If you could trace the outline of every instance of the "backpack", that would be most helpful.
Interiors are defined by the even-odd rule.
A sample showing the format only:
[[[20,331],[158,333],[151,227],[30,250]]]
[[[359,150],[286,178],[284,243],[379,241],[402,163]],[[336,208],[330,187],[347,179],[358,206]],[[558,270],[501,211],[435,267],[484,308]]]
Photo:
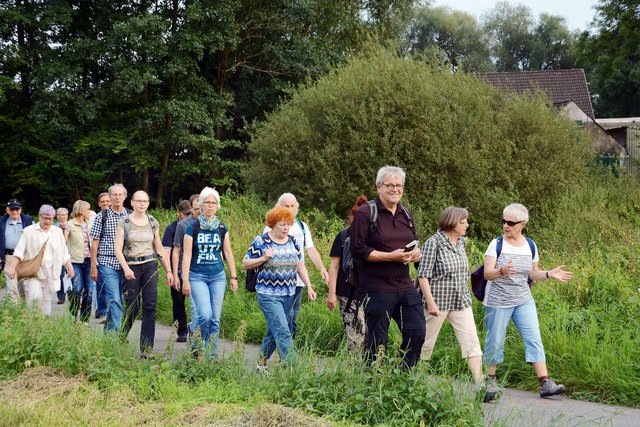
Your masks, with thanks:
[[[350,310],[351,303],[355,294],[355,290],[359,287],[359,275],[356,261],[352,256],[350,245],[350,236],[347,234],[342,247],[343,251],[341,263],[341,267],[345,275],[350,286],[350,295],[345,309],[345,313],[349,312]],[[369,221],[369,232],[370,234],[376,231],[377,227],[377,223],[378,211],[375,199],[367,201],[370,210]],[[413,233],[416,234],[414,221],[407,208],[402,205],[399,205],[403,212]]]
[[[248,269],[246,272],[246,277],[245,284],[247,292],[256,292],[256,287],[258,275],[261,270],[263,266],[261,265],[252,269]],[[271,239],[268,237],[268,233],[264,233],[263,235],[255,237],[257,241],[259,238],[259,244],[261,245],[263,241],[268,244],[271,243]]]
[[[123,249],[128,247],[127,241],[128,243],[128,237],[131,226],[131,221],[128,215],[124,220],[124,234]],[[155,239],[155,234],[158,227],[158,223],[153,216],[147,215],[149,224],[150,224],[152,232]],[[125,259],[129,261],[133,260],[126,256],[125,255]],[[157,256],[154,252],[153,259]],[[103,220],[103,223],[107,221]]]
[[[108,217],[108,210],[109,208],[105,209],[104,209],[100,211],[101,218],[101,225],[100,240],[103,240],[105,231],[106,229],[106,225]],[[131,209],[125,208],[125,210],[129,216],[133,211]]]
[[[471,275],[472,291],[474,295],[480,302],[484,301],[486,287],[487,281],[484,277],[484,264],[481,264]],[[496,261],[501,254],[503,242],[503,235],[496,238]],[[535,259],[536,252],[536,248],[533,240],[525,236],[530,248],[532,255],[532,260]],[[529,276],[528,282],[530,288],[533,281]]]
[[[302,231],[303,237],[303,244],[301,249],[302,249],[303,251],[306,246],[306,233],[304,225],[304,223],[296,217],[295,220],[298,224]]]

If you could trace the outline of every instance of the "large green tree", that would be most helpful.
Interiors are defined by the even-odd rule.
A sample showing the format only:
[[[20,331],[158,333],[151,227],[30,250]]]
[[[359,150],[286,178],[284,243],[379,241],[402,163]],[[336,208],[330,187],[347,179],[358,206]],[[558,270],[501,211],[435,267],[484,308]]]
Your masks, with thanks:
[[[582,33],[577,43],[578,62],[586,69],[597,117],[615,117],[640,116],[640,37],[640,6],[638,0],[601,0],[596,7],[596,15],[589,30]]]
[[[0,124],[4,171],[15,179],[2,181],[0,195],[34,195],[33,205],[42,200],[69,204],[78,197],[91,198],[111,181],[122,181],[129,187],[146,189],[160,206],[165,198],[188,194],[209,183],[223,188],[241,188],[240,171],[246,148],[245,125],[263,117],[300,82],[318,78],[359,50],[371,36],[383,40],[396,37],[408,16],[413,0],[333,0],[300,2],[296,0],[261,1],[249,0],[92,0],[7,0],[0,2],[0,83],[5,102],[0,105]],[[73,191],[60,191],[61,183]]]
[[[529,7],[523,4],[513,5],[501,0],[494,8],[483,15],[482,26],[489,38],[492,59],[498,71],[537,71],[549,69],[573,68],[575,61],[573,47],[576,36],[568,29],[564,18],[547,14],[541,14],[537,20]]]
[[[545,99],[503,94],[466,73],[452,74],[448,69],[401,58],[376,50],[366,57],[352,61],[318,82],[303,89],[275,112],[256,130],[251,148],[253,156],[247,179],[260,194],[273,201],[278,194],[295,188],[300,201],[306,205],[345,213],[359,194],[375,195],[375,175],[378,168],[386,164],[396,164],[408,171],[405,198],[425,229],[431,230],[442,209],[450,204],[469,207],[475,231],[489,235],[495,232],[499,212],[509,202],[520,201],[540,214],[549,213],[556,197],[574,187],[587,173],[586,165],[591,157],[586,135],[567,118],[550,108]]]
[[[476,72],[491,71],[495,68],[491,62],[487,36],[472,15],[445,7],[432,7],[427,5],[417,7],[412,20],[404,38],[404,48],[408,53],[421,54],[430,58],[444,56],[454,71],[461,68],[467,71]]]

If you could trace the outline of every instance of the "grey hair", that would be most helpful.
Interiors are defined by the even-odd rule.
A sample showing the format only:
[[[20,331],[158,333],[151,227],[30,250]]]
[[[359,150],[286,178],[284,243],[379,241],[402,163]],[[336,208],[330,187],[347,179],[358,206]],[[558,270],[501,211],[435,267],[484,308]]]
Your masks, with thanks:
[[[56,213],[57,215],[62,214],[67,214],[69,213],[67,208],[63,207],[59,207],[56,211]]]
[[[296,198],[294,194],[290,193],[283,193],[279,198],[276,204],[276,206],[283,206],[286,200],[291,198],[294,202],[294,212],[296,216],[297,216],[299,209],[299,203]]]
[[[529,216],[528,209],[524,205],[517,203],[512,203],[504,208],[503,213],[503,218],[508,215],[514,215],[517,221],[521,221],[528,222]]]
[[[218,204],[218,208],[219,210],[221,206],[219,193],[214,189],[210,187],[205,187],[200,193],[198,198],[198,202],[201,207],[202,207],[205,200],[212,195],[216,198]]]
[[[377,173],[376,180],[376,185],[382,185],[385,177],[390,176],[397,177],[401,178],[403,186],[405,182],[406,174],[403,169],[395,166],[391,166],[387,165],[380,168]]]
[[[50,205],[45,204],[41,206],[39,210],[39,215],[46,215],[55,216],[55,209]]]
[[[110,196],[112,192],[115,187],[121,187],[123,190],[125,198],[126,198],[128,194],[126,189],[123,184],[119,183],[115,183],[109,187],[108,192]]]

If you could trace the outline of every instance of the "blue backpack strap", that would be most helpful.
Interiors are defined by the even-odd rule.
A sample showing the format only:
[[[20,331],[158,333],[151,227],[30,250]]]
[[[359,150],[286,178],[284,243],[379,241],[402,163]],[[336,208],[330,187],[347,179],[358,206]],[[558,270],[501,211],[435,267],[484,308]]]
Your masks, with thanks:
[[[497,255],[496,256],[496,260],[497,260],[501,253],[503,244],[503,236],[499,236],[496,240],[496,251]]]
[[[533,240],[528,237],[525,236],[526,239],[529,245],[532,255],[532,260],[535,259],[536,253],[536,246]]]
[[[301,229],[303,236],[303,247],[306,247],[306,233],[305,229],[304,224],[301,220],[296,217],[295,220],[298,224]]]

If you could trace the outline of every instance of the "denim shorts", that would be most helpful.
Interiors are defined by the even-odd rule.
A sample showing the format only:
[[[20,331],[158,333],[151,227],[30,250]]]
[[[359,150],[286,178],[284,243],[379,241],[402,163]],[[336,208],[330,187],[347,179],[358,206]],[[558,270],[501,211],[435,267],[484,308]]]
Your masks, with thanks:
[[[486,365],[495,365],[504,361],[504,344],[508,325],[512,319],[524,341],[525,356],[525,360],[529,363],[546,361],[540,331],[536,307],[533,299],[528,302],[517,306],[505,308],[493,307],[485,306],[485,323],[487,331],[485,344],[484,361]]]

